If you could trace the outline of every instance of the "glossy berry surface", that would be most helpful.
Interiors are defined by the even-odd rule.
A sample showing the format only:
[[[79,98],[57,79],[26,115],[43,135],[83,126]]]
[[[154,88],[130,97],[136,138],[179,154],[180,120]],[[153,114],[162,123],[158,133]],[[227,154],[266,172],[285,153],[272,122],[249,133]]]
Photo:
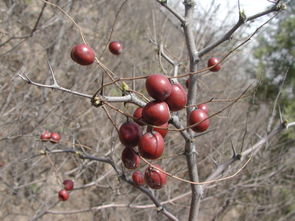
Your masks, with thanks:
[[[155,159],[159,158],[162,154],[164,150],[164,142],[163,138],[161,134],[155,131],[151,131],[153,132],[148,132],[143,135],[140,139],[138,147],[139,147],[139,152],[141,156],[147,159]]]
[[[112,54],[117,55],[121,54],[123,49],[123,48],[120,42],[116,41],[113,41],[109,43],[109,49]]]
[[[77,45],[72,48],[71,55],[72,60],[81,65],[89,65],[93,63],[95,59],[95,54],[92,48],[85,44],[81,44]]]
[[[163,138],[167,135],[168,131],[168,122],[167,122],[162,125],[157,126],[162,128],[154,128],[156,127],[152,128],[151,126],[148,126],[148,131],[155,131],[160,133]]]
[[[139,167],[140,163],[140,158],[133,150],[129,148],[125,148],[122,152],[121,158],[124,165],[127,169],[134,169],[138,167]]]
[[[53,143],[58,143],[61,139],[61,135],[60,137],[59,133],[54,132],[52,133],[51,134],[50,141]]]
[[[68,179],[69,180],[65,180],[63,181],[64,189],[69,191],[73,189],[74,187],[74,182],[73,181]]]
[[[209,111],[208,106],[207,104],[200,104],[196,106],[198,107],[196,108],[203,110],[207,115]]]
[[[144,124],[144,122],[142,120],[142,114],[143,108],[141,107],[139,107],[134,111],[133,116],[135,118],[135,122],[141,126],[145,125]]]
[[[61,190],[58,192],[58,196],[61,201],[66,201],[69,197],[69,193],[64,189],[62,190]]]
[[[169,107],[166,102],[158,101],[151,101],[144,107],[142,113],[142,117],[144,121],[145,122],[152,125],[158,126],[163,124],[169,121],[170,117],[170,114]]]
[[[144,185],[145,184],[144,175],[141,171],[135,171],[132,175],[132,179],[134,183],[138,186]]]
[[[208,68],[210,67],[211,67],[210,69],[209,70],[213,72],[216,72],[220,70],[221,69],[221,65],[219,64],[217,63],[219,63],[219,59],[215,57],[210,58],[208,61],[208,65],[207,63]],[[213,65],[217,65],[213,67],[210,66],[213,66]]]
[[[187,94],[185,90],[182,86],[181,84],[177,83],[173,84],[172,83],[172,88],[170,96],[165,99],[165,102],[168,104],[170,111],[178,111],[184,108],[187,103]]]
[[[209,122],[208,115],[204,111],[200,109],[196,109],[190,113],[189,120],[189,125],[192,125],[198,123],[200,123],[190,129],[194,130],[192,131],[199,132],[203,132],[207,130],[209,126]]]
[[[138,144],[140,136],[142,135],[142,132],[140,127],[137,123],[133,122],[124,122],[126,123],[122,124],[119,130],[119,138],[122,144],[128,147],[134,147]]]
[[[51,136],[51,133],[47,131],[46,131],[40,135],[40,139],[43,141],[45,141],[50,140]]]
[[[172,86],[169,80],[166,76],[159,74],[152,74],[154,75],[150,75],[146,80],[146,89],[149,95],[155,99],[159,101],[163,101],[164,100],[170,95],[172,88]]]
[[[150,166],[146,169],[144,177],[147,184],[150,188],[155,189],[159,189],[163,187],[166,184],[167,180],[167,175],[159,170],[157,168],[159,168],[160,169],[162,168],[158,165],[154,165],[155,167],[157,167],[155,168]]]

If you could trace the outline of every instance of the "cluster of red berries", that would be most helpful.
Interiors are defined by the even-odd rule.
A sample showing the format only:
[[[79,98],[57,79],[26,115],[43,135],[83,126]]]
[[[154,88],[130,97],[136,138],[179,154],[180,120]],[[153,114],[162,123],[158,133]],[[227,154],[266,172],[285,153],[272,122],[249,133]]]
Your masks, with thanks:
[[[71,180],[64,180],[63,182],[64,188],[65,189],[63,189],[58,192],[58,196],[61,201],[65,201],[68,200],[69,196],[69,192],[67,191],[71,191],[74,187],[74,182]]]
[[[41,142],[42,141],[49,141],[53,143],[58,143],[60,141],[61,137],[59,133],[46,131],[44,132],[40,135]]]
[[[147,159],[154,160],[162,156],[165,146],[164,138],[168,131],[168,122],[170,118],[170,111],[178,111],[184,108],[187,102],[187,93],[181,84],[171,82],[166,76],[159,74],[155,74],[149,76],[146,80],[146,88],[149,95],[154,99],[143,107],[137,108],[133,114],[135,122],[129,121],[122,124],[119,130],[119,137],[121,142],[125,147],[121,156],[122,161],[125,167],[129,169],[135,169],[139,167],[140,163],[140,159],[139,155]],[[154,167],[150,166],[146,169],[144,175],[140,170],[133,172],[132,179],[136,185],[142,185],[146,182],[151,188],[158,189],[162,187],[166,182],[167,177],[159,165],[155,165]],[[198,105],[197,109],[192,112],[189,119],[189,125],[200,123],[192,128],[192,129],[197,132],[205,131],[209,126],[209,122],[207,118],[208,108],[207,104]],[[145,126],[143,125],[148,124],[146,132],[143,135],[141,126]],[[138,155],[134,148],[138,145]]]
[[[165,145],[164,138],[168,131],[168,122],[170,118],[170,111],[174,112],[183,109],[187,103],[187,93],[181,84],[170,81],[166,76],[159,74],[152,74],[146,80],[146,89],[149,95],[154,99],[143,107],[137,108],[133,115],[135,122],[129,121],[122,124],[119,130],[119,137],[121,142],[125,147],[121,156],[122,161],[125,167],[129,169],[135,169],[139,167],[140,163],[140,158],[133,147],[138,146],[138,152],[144,158],[153,160],[159,158],[163,154]],[[162,172],[159,165],[155,165],[155,167],[149,166],[143,175],[141,171],[135,171],[131,177],[136,185],[142,185],[146,182],[151,188],[158,189],[162,187],[166,182],[166,174]],[[208,112],[208,108],[206,104],[202,104],[190,113],[188,120],[188,125],[196,125],[191,128],[196,132],[203,132],[209,127]],[[81,65],[89,65],[93,63],[95,59],[95,54],[92,48],[85,44],[80,44],[72,48],[71,56],[74,61]],[[109,49],[112,54],[119,55],[122,51],[122,46],[117,40],[109,43]],[[211,71],[217,71],[221,69],[218,58],[212,58],[208,62]],[[143,134],[141,126],[146,124],[148,125],[146,132]],[[187,88],[189,83],[187,80]]]
[[[93,49],[87,45],[85,44],[79,44],[75,46],[74,46],[71,51],[71,56],[72,60],[81,65],[89,65],[93,63],[95,59],[95,54]],[[109,43],[109,49],[112,54],[117,55],[121,54],[123,48],[120,42],[116,41],[113,41]]]
[[[135,122],[129,121],[122,124],[119,130],[119,137],[121,142],[125,147],[122,153],[122,161],[125,167],[129,169],[134,169],[139,167],[140,162],[140,158],[133,147],[138,146],[138,151],[141,156],[147,159],[152,159],[150,160],[158,159],[163,154],[165,145],[164,138],[168,131],[168,122],[170,118],[170,111],[178,111],[184,108],[187,102],[187,94],[184,88],[180,84],[171,82],[166,76],[159,74],[150,75],[146,80],[146,87],[148,94],[155,99],[146,104],[144,108],[140,107],[136,109],[133,115]],[[151,188],[158,189],[162,187],[166,182],[167,177],[159,165],[155,165],[154,167],[150,166],[146,169],[144,175],[138,170],[133,173],[132,178],[136,185],[142,185],[146,182]],[[143,135],[141,126],[143,126],[149,124],[146,131]]]

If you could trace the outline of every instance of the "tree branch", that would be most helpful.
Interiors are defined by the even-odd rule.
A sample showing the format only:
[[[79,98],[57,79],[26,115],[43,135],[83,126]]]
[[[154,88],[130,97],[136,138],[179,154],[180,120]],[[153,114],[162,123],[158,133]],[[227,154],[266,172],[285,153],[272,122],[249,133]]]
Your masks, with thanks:
[[[284,9],[284,7],[280,5],[282,4],[276,3],[274,6],[269,9],[267,9],[264,11],[255,15],[251,16],[248,19],[246,16],[243,12],[239,12],[239,19],[237,23],[226,33],[219,39],[206,47],[199,52],[199,57],[201,57],[209,52],[227,40],[230,40],[234,32],[240,28],[244,23],[248,22],[263,16],[273,12],[279,11]]]

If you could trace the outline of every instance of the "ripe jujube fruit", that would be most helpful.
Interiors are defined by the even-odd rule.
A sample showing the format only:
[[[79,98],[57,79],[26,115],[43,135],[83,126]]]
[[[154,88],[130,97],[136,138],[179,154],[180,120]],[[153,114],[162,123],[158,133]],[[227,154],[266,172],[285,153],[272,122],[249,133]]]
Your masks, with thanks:
[[[134,111],[133,116],[135,118],[135,122],[141,126],[145,125],[144,124],[142,120],[142,112],[143,108],[141,107],[139,107]]]
[[[208,106],[207,104],[200,104],[196,106],[198,107],[196,108],[203,110],[207,115],[209,111]]]
[[[69,191],[73,189],[74,185],[74,182],[71,180],[68,179],[63,181],[64,189]]]
[[[109,43],[109,48],[110,52],[116,55],[122,54],[121,53],[123,49],[123,48],[120,42],[116,41],[113,41]]]
[[[122,152],[121,158],[124,165],[127,169],[133,169],[137,168],[140,164],[140,157],[131,149],[126,147]]]
[[[170,117],[170,114],[169,107],[166,102],[160,101],[151,101],[143,108],[142,115],[144,122],[157,126],[161,125],[169,121]]]
[[[75,46],[74,46],[71,51],[71,58],[77,63],[81,65],[89,65],[93,63],[95,59],[95,54],[92,48],[85,44],[79,44]]]
[[[168,104],[170,111],[178,111],[184,108],[187,103],[187,94],[185,90],[182,86],[181,84],[177,83],[173,83],[172,86],[171,94],[165,99],[165,102]]]
[[[221,65],[218,63],[220,62],[218,58],[214,57],[213,57],[208,60],[208,64],[207,65],[210,71],[215,72],[219,71],[221,69]],[[210,67],[213,66],[215,67]]]
[[[129,121],[131,122],[126,122],[123,124],[121,126],[119,130],[119,138],[122,144],[128,147],[134,147],[138,144],[140,136],[142,135],[142,131],[140,127],[137,123],[133,122]]]
[[[138,186],[144,185],[145,182],[143,173],[140,171],[135,171],[132,175],[132,179],[134,183]]]
[[[162,168],[158,165],[154,165],[155,167],[157,167],[155,168],[150,166],[146,169],[144,177],[147,184],[150,188],[155,189],[159,189],[163,187],[166,183],[167,179],[167,175],[159,170],[157,168],[159,168],[160,169]]]
[[[64,188],[62,191],[61,189],[58,193],[58,196],[60,200],[65,201],[69,198],[69,194]]]
[[[50,141],[53,143],[58,143],[61,139],[61,137],[59,133],[53,132],[51,134]]]
[[[162,125],[157,126],[162,128],[159,128],[148,126],[148,131],[155,131],[159,132],[162,136],[164,138],[168,132],[168,122],[167,122]]]
[[[189,116],[189,124],[190,126],[195,124],[198,123],[200,123],[190,129],[194,130],[192,131],[199,132],[203,132],[207,130],[209,126],[209,121],[208,116],[205,111],[204,111],[200,109],[195,109],[197,110],[192,111]]]
[[[155,131],[151,131],[153,132],[148,132],[143,135],[140,139],[138,146],[139,148],[139,152],[141,156],[147,159],[155,159],[159,158],[162,154],[164,150],[164,142],[163,138],[161,134]]]
[[[149,95],[155,99],[159,101],[163,101],[164,100],[170,95],[172,88],[172,86],[169,80],[166,76],[159,74],[152,74],[154,75],[150,75],[146,80],[146,89]]]
[[[43,141],[46,141],[50,139],[51,137],[51,133],[47,131],[46,131],[40,135],[40,139]]]

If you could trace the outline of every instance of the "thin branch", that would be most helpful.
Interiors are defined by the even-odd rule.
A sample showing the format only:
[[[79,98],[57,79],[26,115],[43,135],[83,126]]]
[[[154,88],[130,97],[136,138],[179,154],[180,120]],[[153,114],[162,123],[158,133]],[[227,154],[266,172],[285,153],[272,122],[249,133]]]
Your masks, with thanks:
[[[186,22],[185,18],[181,15],[174,9],[170,7],[167,3],[167,0],[166,1],[164,0],[155,0],[159,3],[164,7],[178,19],[181,23],[182,24],[184,24]]]
[[[49,88],[59,90],[64,92],[91,99],[93,98],[93,95],[91,95],[83,93],[69,89],[62,87],[58,84],[51,69],[51,73],[53,78],[54,83],[52,84],[43,84],[32,81],[26,74],[18,74],[18,76],[29,84],[40,87]],[[146,103],[142,101],[135,95],[131,93],[124,96],[99,96],[97,95],[98,100],[101,102],[128,102],[136,104],[140,106],[144,106]]]
[[[243,12],[239,11],[239,19],[237,23],[226,33],[219,39],[206,47],[199,52],[199,57],[201,57],[209,52],[224,42],[231,39],[232,36],[234,32],[238,30],[244,23],[248,22],[263,16],[273,12],[281,11],[283,8],[278,5],[278,3],[273,6],[273,7],[255,15],[246,18],[246,16]]]
[[[135,185],[133,181],[127,178],[122,172],[118,170],[113,160],[105,158],[91,156],[76,150],[70,149],[63,150],[59,149],[60,150],[51,150],[41,151],[41,153],[34,156],[34,157],[47,154],[66,153],[76,154],[79,158],[84,159],[96,161],[106,163],[112,166],[112,167],[115,171],[120,179],[132,185],[136,188],[140,190],[142,192],[146,194],[155,205],[157,207],[157,211],[162,213],[163,214],[171,220],[178,221],[178,218],[177,218],[165,208],[164,208],[162,204],[153,194],[149,189],[139,186]]]
[[[0,48],[1,47],[8,43],[12,40],[22,39],[26,39],[32,37],[33,35],[37,30],[37,28],[43,15],[46,5],[46,3],[43,3],[43,5],[36,21],[33,28],[32,29],[30,33],[31,34],[29,34],[22,36],[15,36],[11,37],[4,42],[0,44]]]

